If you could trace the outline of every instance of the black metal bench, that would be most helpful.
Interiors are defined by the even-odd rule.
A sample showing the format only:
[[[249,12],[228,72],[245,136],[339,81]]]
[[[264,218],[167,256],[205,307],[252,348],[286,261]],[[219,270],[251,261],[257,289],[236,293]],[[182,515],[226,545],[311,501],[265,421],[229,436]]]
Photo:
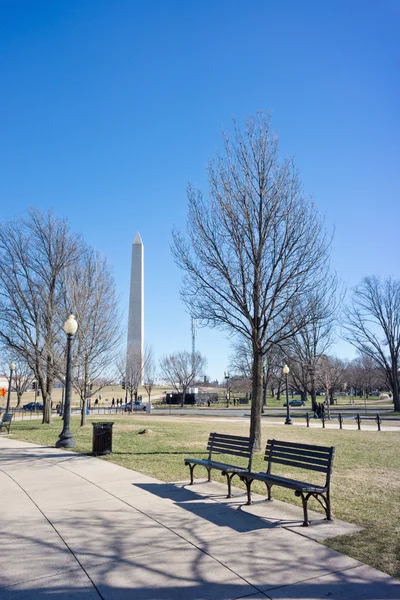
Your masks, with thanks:
[[[0,432],[3,428],[7,429],[7,430],[9,434],[11,422],[13,417],[13,414],[11,413],[4,413],[0,422]]]
[[[207,470],[208,474],[208,481],[211,481],[211,470],[216,469],[222,472],[227,478],[228,490],[228,498],[231,498],[231,481],[234,476],[251,471],[251,466],[254,448],[254,439],[249,437],[219,434],[220,433],[210,433],[207,445],[208,455],[208,459],[190,458],[184,458],[185,465],[189,466],[190,472],[190,485],[193,485],[193,471],[196,465],[204,466]],[[225,463],[219,455],[235,456],[241,459],[243,464],[238,464],[234,465]],[[218,455],[218,461],[214,454]],[[230,462],[233,459],[229,458]]]
[[[241,473],[240,477],[246,486],[248,498],[247,504],[251,504],[251,485],[254,480],[262,481],[266,484],[268,495],[267,499],[271,501],[271,487],[275,485],[294,490],[296,496],[301,497],[302,501],[304,516],[303,526],[309,526],[307,504],[310,497],[314,497],[324,509],[327,520],[331,520],[330,485],[330,479],[335,448],[274,440],[267,440],[264,460],[268,463],[267,472],[253,473]],[[325,482],[320,484],[311,483],[278,475],[272,473],[272,466],[277,464],[286,465],[292,470],[310,470],[325,474]]]

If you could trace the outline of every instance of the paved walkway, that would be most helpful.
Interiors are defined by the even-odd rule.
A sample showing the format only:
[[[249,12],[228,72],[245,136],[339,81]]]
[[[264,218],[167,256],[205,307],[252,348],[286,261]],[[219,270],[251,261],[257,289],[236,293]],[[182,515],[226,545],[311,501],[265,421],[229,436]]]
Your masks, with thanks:
[[[4,600],[85,599],[191,600],[196,599],[301,599],[384,600],[400,598],[400,581],[321,545],[316,540],[357,530],[354,526],[338,521],[331,523],[322,521],[309,528],[301,528],[302,510],[277,501],[266,503],[259,496],[251,507],[243,506],[245,498],[242,490],[234,490],[235,498],[225,499],[226,487],[219,484],[198,483],[188,488],[181,483],[167,484],[99,459],[13,440],[7,436],[0,436],[0,597]],[[315,512],[310,518],[321,518]]]

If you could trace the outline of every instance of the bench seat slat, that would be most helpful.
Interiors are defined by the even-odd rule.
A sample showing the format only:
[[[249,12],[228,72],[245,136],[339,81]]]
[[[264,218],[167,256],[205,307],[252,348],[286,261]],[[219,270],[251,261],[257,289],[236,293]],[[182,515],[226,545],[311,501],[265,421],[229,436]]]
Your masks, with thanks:
[[[246,473],[242,475],[242,478],[253,479],[260,481],[264,481],[270,483],[271,485],[274,484],[291,489],[298,489],[304,492],[308,492],[323,493],[326,491],[326,487],[293,479],[268,474],[260,472],[262,473]]]
[[[233,470],[238,470],[238,472],[248,472],[246,467],[241,468],[236,465],[230,465],[226,463],[221,463],[217,461],[204,459],[186,458],[185,463],[189,463],[197,464],[218,469],[222,471],[226,469],[230,472]]]

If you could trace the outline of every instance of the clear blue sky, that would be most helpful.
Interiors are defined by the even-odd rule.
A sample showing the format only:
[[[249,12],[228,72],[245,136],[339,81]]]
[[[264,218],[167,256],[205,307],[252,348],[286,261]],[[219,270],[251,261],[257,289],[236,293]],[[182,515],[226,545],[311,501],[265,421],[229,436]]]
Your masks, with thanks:
[[[367,274],[399,276],[399,211],[400,4],[399,0],[250,0],[155,1],[113,0],[0,0],[1,95],[0,184],[2,222],[33,205],[69,218],[71,226],[108,257],[114,267],[118,293],[127,320],[131,245],[138,230],[145,244],[145,336],[158,356],[165,352],[191,348],[190,321],[179,299],[180,274],[169,252],[172,225],[184,226],[186,215],[186,185],[190,179],[206,191],[205,165],[221,144],[221,129],[230,127],[232,117],[240,118],[261,109],[272,111],[274,127],[280,135],[282,155],[294,155],[306,190],[312,195],[329,228],[336,228],[331,262],[349,288]],[[196,347],[208,357],[208,375],[221,379],[228,360],[229,344],[219,332],[199,330]],[[352,349],[341,344],[336,348],[338,355],[353,357]]]

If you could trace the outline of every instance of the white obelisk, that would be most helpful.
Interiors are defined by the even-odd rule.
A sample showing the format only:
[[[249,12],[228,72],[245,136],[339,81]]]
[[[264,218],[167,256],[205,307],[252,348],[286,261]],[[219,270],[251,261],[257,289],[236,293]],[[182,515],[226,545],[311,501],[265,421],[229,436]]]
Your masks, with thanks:
[[[138,232],[132,244],[131,274],[130,287],[129,314],[128,323],[127,358],[127,364],[129,353],[136,352],[140,349],[141,360],[143,361],[144,351],[144,248],[140,234]]]

